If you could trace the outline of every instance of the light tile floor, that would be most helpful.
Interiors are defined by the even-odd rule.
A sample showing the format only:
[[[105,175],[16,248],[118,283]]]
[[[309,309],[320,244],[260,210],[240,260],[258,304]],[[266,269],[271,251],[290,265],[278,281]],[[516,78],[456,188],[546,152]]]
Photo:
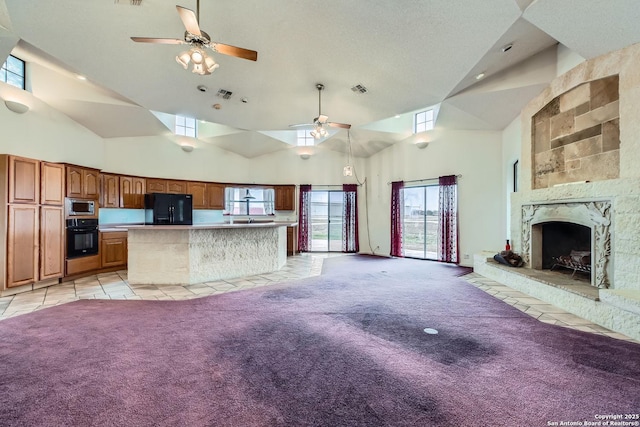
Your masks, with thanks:
[[[94,275],[49,287],[5,297],[0,297],[0,320],[32,312],[41,309],[81,299],[183,300],[218,294],[320,275],[324,259],[333,256],[344,256],[339,253],[307,253],[288,258],[285,266],[278,272],[205,283],[179,286],[131,285],[127,283],[127,270]],[[542,322],[625,340],[634,341],[630,338],[597,325],[554,306],[475,273],[471,273],[461,277],[474,286],[537,319]]]
[[[548,303],[537,299],[529,295],[516,290],[476,273],[471,273],[462,277],[466,281],[480,289],[542,322],[602,335],[624,340],[640,343],[640,342],[624,335],[610,330],[559,308]]]

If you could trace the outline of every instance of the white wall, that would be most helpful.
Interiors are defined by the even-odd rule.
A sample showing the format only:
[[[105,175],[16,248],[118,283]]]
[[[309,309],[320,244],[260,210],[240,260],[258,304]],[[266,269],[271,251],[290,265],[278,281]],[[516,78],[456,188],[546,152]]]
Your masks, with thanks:
[[[502,183],[503,185],[503,206],[505,206],[506,211],[504,234],[505,232],[505,239],[511,239],[511,229],[510,225],[511,211],[510,201],[513,190],[514,176],[514,170],[513,166],[515,162],[521,158],[521,117],[517,116],[502,132],[502,155],[503,177]],[[520,174],[522,174],[522,162],[519,161]]]
[[[501,132],[461,131],[444,131],[426,148],[421,150],[411,144],[398,143],[372,156],[367,163],[367,181],[369,185],[369,223],[370,242],[367,241],[367,233],[360,227],[361,252],[368,252],[369,244],[376,254],[390,255],[390,186],[388,182],[401,180],[405,181],[431,178],[444,175],[461,174],[458,187],[460,244],[461,264],[472,266],[472,254],[482,250],[498,251],[503,245],[505,211],[502,193]]]
[[[30,110],[24,114],[17,114],[6,109],[4,103],[0,104],[0,153],[11,154],[48,161],[75,163],[86,166],[100,168],[102,163],[103,140],[65,115],[50,107],[27,91],[23,91],[0,81],[0,98],[4,100],[13,100],[29,106]]]

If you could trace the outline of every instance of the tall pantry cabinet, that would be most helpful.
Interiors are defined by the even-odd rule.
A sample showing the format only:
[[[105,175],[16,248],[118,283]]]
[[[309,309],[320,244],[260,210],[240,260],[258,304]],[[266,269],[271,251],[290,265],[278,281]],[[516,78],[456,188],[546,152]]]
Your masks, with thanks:
[[[1,204],[0,215],[0,230],[2,237],[0,268],[1,291],[21,286],[32,285],[36,283],[57,281],[64,274],[64,214],[63,207],[65,190],[64,183],[65,170],[63,164],[50,163],[11,155],[0,155]]]

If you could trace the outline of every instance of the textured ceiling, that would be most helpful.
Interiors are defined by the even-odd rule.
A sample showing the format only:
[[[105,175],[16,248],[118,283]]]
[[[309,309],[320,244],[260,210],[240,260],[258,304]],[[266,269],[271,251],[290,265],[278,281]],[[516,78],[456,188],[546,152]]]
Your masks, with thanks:
[[[555,46],[558,41],[586,59],[640,41],[640,8],[635,0],[616,0],[605,5],[596,0],[497,0],[471,2],[467,0],[408,0],[401,5],[383,0],[327,0],[320,3],[285,0],[203,1],[200,10],[200,26],[216,41],[259,51],[257,62],[212,53],[220,67],[211,76],[199,76],[182,69],[173,59],[183,46],[133,43],[130,36],[180,38],[185,31],[174,4],[165,0],[142,0],[141,6],[133,6],[126,0],[0,0],[0,56],[13,52],[33,64],[32,87],[34,95],[104,138],[165,135],[170,127],[160,114],[193,116],[202,121],[201,141],[250,158],[292,147],[296,137],[289,124],[311,122],[318,113],[317,82],[325,83],[321,110],[332,121],[353,124],[351,135],[354,155],[366,157],[411,135],[412,112],[438,105],[437,128],[500,130],[516,117],[523,106],[555,77]],[[319,145],[317,149],[346,150],[346,131],[340,130]],[[358,83],[369,89],[366,94],[355,94],[350,88]],[[181,6],[196,10],[196,0],[177,0]],[[219,88],[234,92],[230,100],[216,96]],[[86,75],[89,81],[76,80],[74,73]],[[474,78],[481,71],[487,76],[479,82]],[[501,52],[506,44],[513,44],[512,50]],[[207,92],[198,91],[197,85],[206,85]]]

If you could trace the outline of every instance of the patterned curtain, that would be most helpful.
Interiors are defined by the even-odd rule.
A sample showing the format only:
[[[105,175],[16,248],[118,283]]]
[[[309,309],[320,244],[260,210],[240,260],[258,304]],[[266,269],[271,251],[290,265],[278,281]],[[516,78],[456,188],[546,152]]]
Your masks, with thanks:
[[[391,201],[391,256],[399,257],[403,257],[404,253],[402,245],[403,217],[403,208],[404,202],[403,191],[404,183],[402,180],[397,182],[392,182]]]
[[[311,198],[311,185],[300,185],[299,204],[299,214],[298,245],[298,250],[301,252],[307,252],[311,250],[310,216],[311,206],[310,202]]]
[[[359,252],[358,226],[357,197],[357,185],[353,184],[343,184],[343,215],[342,238],[342,252]]]
[[[439,242],[437,256],[439,261],[450,263],[459,263],[458,244],[458,223],[457,200],[457,179],[454,174],[449,176],[441,176],[439,179],[439,225],[438,236]]]

